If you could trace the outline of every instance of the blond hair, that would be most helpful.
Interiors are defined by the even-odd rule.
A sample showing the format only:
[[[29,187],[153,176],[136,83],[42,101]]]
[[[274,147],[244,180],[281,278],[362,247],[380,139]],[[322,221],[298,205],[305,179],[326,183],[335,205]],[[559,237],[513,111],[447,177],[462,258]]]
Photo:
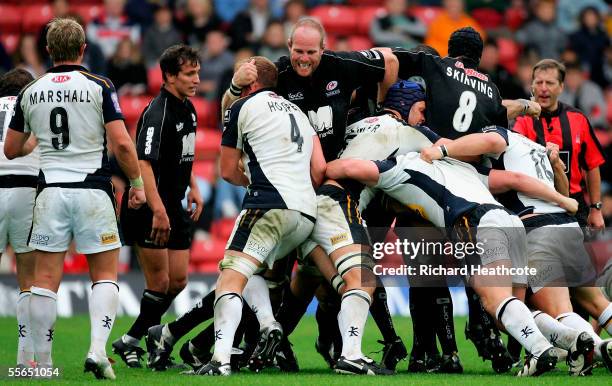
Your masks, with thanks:
[[[85,43],[85,33],[81,25],[73,19],[69,18],[56,18],[48,23],[48,30],[46,35],[47,41],[47,45],[51,59],[54,63],[61,62],[67,62],[76,61],[79,57],[82,47]]]

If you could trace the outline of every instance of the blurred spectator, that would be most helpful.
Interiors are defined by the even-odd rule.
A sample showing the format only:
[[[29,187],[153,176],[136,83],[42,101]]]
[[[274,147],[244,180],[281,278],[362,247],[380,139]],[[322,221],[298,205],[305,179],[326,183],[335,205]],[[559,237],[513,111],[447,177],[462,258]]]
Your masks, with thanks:
[[[524,97],[524,92],[518,82],[504,67],[499,64],[499,49],[494,39],[487,39],[484,43],[479,69],[489,75],[491,79],[497,86],[503,99],[516,99]]]
[[[583,9],[580,14],[580,26],[579,30],[569,36],[570,45],[577,53],[581,62],[587,65],[591,79],[602,87],[606,87],[607,83],[603,71],[605,49],[610,46],[610,39],[603,27],[600,14],[597,8],[589,6]]]
[[[350,51],[353,49],[352,48],[349,43],[348,37],[344,35],[338,35],[336,39],[334,45],[332,49],[335,51]]]
[[[204,41],[209,31],[220,29],[221,27],[221,20],[215,13],[211,0],[188,0],[185,7],[186,16],[185,20],[181,27],[181,29],[185,36],[186,43],[196,48],[200,46]]]
[[[612,83],[612,46],[608,46],[605,51],[605,56],[604,54],[605,61],[603,67],[604,76],[608,84]]]
[[[532,97],[532,72],[533,66],[537,63],[538,59],[534,54],[525,53],[519,57],[518,62],[516,77],[517,80],[523,93],[521,97],[528,99]]]
[[[108,70],[108,76],[115,86],[119,95],[140,95],[145,93],[147,89],[147,73],[139,49],[130,39],[126,37],[118,44],[116,52],[110,60],[107,66]]]
[[[609,8],[605,1],[601,0],[557,0],[556,6],[557,10],[557,26],[566,33],[570,33],[577,30],[579,26],[579,15],[583,9],[583,8],[591,6],[596,8],[600,14],[606,15]]]
[[[52,64],[48,53],[46,49],[47,42],[46,37],[47,29],[47,23],[41,27],[38,34],[37,45],[38,52],[41,59],[49,68]],[[59,17],[61,18],[69,16],[70,6],[67,0],[52,0],[50,6],[51,4],[51,14],[49,20],[53,18]]]
[[[149,68],[157,66],[160,56],[166,48],[179,43],[182,41],[180,33],[174,27],[172,21],[172,11],[167,5],[163,5],[156,8],[154,14],[154,24],[148,29],[144,35],[142,49],[146,66]]]
[[[238,216],[246,190],[244,187],[231,184],[221,178],[216,181],[215,191],[214,212],[213,216],[215,220],[223,218],[234,218]]]
[[[110,58],[116,51],[118,43],[125,38],[129,38],[135,43],[140,43],[140,27],[130,22],[124,12],[125,0],[104,0],[104,8],[103,15],[89,24],[87,28],[87,37],[90,41],[99,45],[105,57]]]
[[[567,40],[565,34],[559,29],[555,23],[555,4],[554,0],[538,0],[535,6],[534,13],[535,17],[516,33],[516,40],[523,45],[525,50],[532,50],[541,58],[545,58],[558,59],[566,46]]]
[[[378,46],[394,47],[399,46],[406,48],[412,48],[422,42],[427,31],[426,27],[421,21],[414,17],[406,15],[407,5],[406,0],[385,0],[385,14],[374,18],[370,26],[370,37],[374,44]]]
[[[566,76],[563,91],[559,98],[560,101],[580,109],[587,117],[593,127],[600,128],[607,128],[607,107],[602,89],[595,83],[587,78],[579,62],[572,63],[566,63]]]
[[[236,15],[233,21],[229,32],[231,39],[231,49],[235,50],[249,45],[253,46],[260,42],[266,28],[272,17],[269,7],[268,0],[250,0],[250,6],[245,10]]]
[[[561,53],[560,60],[560,61],[564,63],[568,63],[579,62],[580,60],[577,53],[572,48],[568,47]]]
[[[526,9],[525,0],[512,0],[510,6],[506,10],[504,14],[505,22],[508,27],[513,31],[515,31],[521,27],[528,17],[528,13]]]
[[[218,85],[224,73],[233,67],[234,59],[233,54],[227,51],[228,43],[228,39],[222,31],[212,30],[206,36],[205,43],[201,55],[201,61],[199,93],[210,99],[215,99]]]
[[[275,62],[280,57],[289,53],[285,36],[283,24],[279,21],[273,21],[269,23],[263,38],[263,40],[259,50],[259,55],[263,56]]]
[[[13,68],[13,64],[11,58],[7,52],[1,41],[0,43],[0,75],[12,69]]]
[[[429,26],[425,40],[425,44],[429,45],[439,52],[442,57],[448,56],[448,41],[452,32],[462,27],[471,26],[479,32],[484,41],[486,37],[482,29],[475,20],[464,12],[464,4],[463,0],[443,0],[443,9],[439,15],[435,18]]]
[[[499,12],[504,12],[508,7],[508,1],[502,0],[466,0],[466,10],[470,11],[481,8],[488,8],[493,9]]]
[[[253,56],[255,56],[255,52],[250,47],[246,47],[237,51],[234,57],[234,63],[231,67],[226,69],[219,81],[217,90],[215,100],[221,100],[225,91],[229,88],[234,72],[234,68],[236,64],[241,62]],[[217,116],[221,116],[221,113],[219,109]]]
[[[153,22],[155,8],[161,5],[166,5],[167,0],[127,0],[126,4],[124,8],[124,12],[131,22],[139,25],[141,31],[145,31]]]
[[[24,69],[31,73],[34,78],[36,78],[42,75],[46,72],[46,67],[38,53],[34,35],[30,34],[22,34],[20,37],[13,59],[15,67]]]
[[[283,19],[286,40],[290,37],[290,34],[294,24],[302,17],[307,16],[307,9],[305,4],[303,0],[289,0],[285,5]]]

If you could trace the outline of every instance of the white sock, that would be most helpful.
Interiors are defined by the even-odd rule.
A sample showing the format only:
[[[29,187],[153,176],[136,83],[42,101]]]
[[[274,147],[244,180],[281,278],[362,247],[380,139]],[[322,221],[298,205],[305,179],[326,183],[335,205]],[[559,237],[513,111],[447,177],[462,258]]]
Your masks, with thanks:
[[[115,281],[107,280],[101,280],[92,284],[92,290],[89,301],[89,308],[91,328],[91,341],[89,351],[90,354],[94,354],[99,358],[107,358],[105,348],[116,316],[119,293],[119,287]]]
[[[31,295],[30,290],[20,292],[16,306],[16,315],[18,326],[18,341],[17,364],[24,365],[30,367],[32,362],[34,361],[34,350],[31,335],[30,312],[29,307]]]
[[[242,298],[239,294],[231,292],[222,292],[216,297],[214,305],[214,319],[215,341],[214,353],[212,359],[223,364],[230,363],[232,347],[235,333],[241,320],[243,303]]]
[[[538,328],[551,344],[565,350],[570,350],[575,340],[581,332],[573,328],[566,326],[542,311],[536,311],[532,314]]]
[[[599,325],[608,332],[608,334],[612,335],[612,303],[610,303],[604,310],[598,318]]]
[[[497,318],[504,326],[507,332],[517,340],[525,350],[538,357],[546,350],[552,346],[540,331],[537,326],[528,308],[521,301],[514,297],[508,297],[501,302],[496,311]]]
[[[30,314],[31,334],[36,360],[39,366],[43,366],[48,367],[52,366],[52,344],[54,336],[54,327],[57,316],[57,294],[49,289],[31,286],[30,308]]]
[[[243,291],[242,295],[244,300],[251,308],[255,314],[260,325],[260,330],[270,326],[275,320],[271,306],[268,288],[264,278],[258,275],[252,275],[249,279]]]
[[[349,360],[359,359],[364,357],[361,348],[362,339],[367,318],[371,302],[371,298],[368,293],[360,289],[353,289],[346,292],[342,297],[341,308],[338,317],[339,328],[342,335],[343,346],[341,355]]]
[[[164,339],[172,344],[176,343],[175,342],[174,336],[173,336],[168,327],[168,324],[164,324],[162,328],[162,335]]]
[[[585,320],[577,314],[573,312],[559,314],[556,318],[559,322],[565,325],[580,331],[586,331],[594,340],[595,345],[594,354],[595,359],[601,360],[601,354],[599,346],[602,340],[595,332],[592,327],[590,323]]]

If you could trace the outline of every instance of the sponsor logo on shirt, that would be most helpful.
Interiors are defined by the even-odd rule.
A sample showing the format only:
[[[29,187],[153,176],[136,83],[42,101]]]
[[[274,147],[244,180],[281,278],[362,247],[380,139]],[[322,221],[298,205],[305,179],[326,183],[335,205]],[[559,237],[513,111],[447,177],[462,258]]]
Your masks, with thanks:
[[[117,234],[113,232],[107,232],[109,233],[104,233],[100,235],[100,239],[102,244],[105,245],[112,244],[117,242],[118,238]]]
[[[111,93],[111,99],[113,103],[113,105],[117,113],[122,113],[119,102],[118,97],[116,92],[112,92],[114,93]]]
[[[55,83],[63,83],[68,81],[72,78],[68,75],[57,75],[50,80]]]
[[[330,237],[330,241],[332,245],[335,245],[341,242],[348,240],[348,234],[346,233],[341,233],[343,234],[336,235],[332,237]]]
[[[326,86],[326,91],[327,89],[326,96],[329,97],[336,95],[340,93],[340,89],[336,88],[338,87],[338,82],[334,80],[335,81],[330,81]]]
[[[295,93],[288,93],[288,100],[293,101],[299,100],[303,100],[304,98],[303,92],[299,91]]]
[[[153,138],[152,139],[154,132],[154,127],[152,126],[150,127],[148,127],[146,135],[145,146],[145,154],[147,154],[147,155],[151,153],[152,142]]]
[[[465,68],[463,63],[459,61],[458,61],[456,62],[455,63],[455,67],[459,68],[464,70],[465,74],[470,77],[475,77],[486,82],[488,81],[488,76],[481,73],[473,69],[469,68]]]

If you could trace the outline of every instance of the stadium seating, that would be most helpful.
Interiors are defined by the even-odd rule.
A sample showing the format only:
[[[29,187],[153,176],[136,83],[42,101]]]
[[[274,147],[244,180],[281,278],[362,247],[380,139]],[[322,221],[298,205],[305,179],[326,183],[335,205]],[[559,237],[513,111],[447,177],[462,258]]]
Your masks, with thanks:
[[[358,14],[357,25],[357,33],[365,36],[369,36],[370,25],[372,21],[376,16],[384,14],[386,12],[384,8],[375,6],[370,6],[368,7],[362,7],[357,10]]]
[[[162,74],[160,66],[157,65],[147,70],[147,74],[148,92],[152,95],[156,95],[160,90],[163,83]]]
[[[199,161],[204,160],[215,160],[219,154],[221,141],[221,134],[218,130],[214,129],[198,129],[196,136],[195,155],[195,160]]]
[[[142,112],[152,98],[151,96],[123,96],[119,98],[119,102],[123,113],[128,130],[134,137],[137,122]]]
[[[518,66],[518,59],[520,48],[514,40],[506,38],[498,38],[497,42],[499,50],[499,60],[500,64],[506,68],[510,73],[515,74]]]
[[[227,240],[223,240],[215,238],[210,238],[212,239],[201,241],[203,240],[194,240],[191,249],[191,253],[190,264],[194,267],[196,271],[214,273],[218,271],[218,263],[223,257]]]
[[[86,24],[90,22],[94,19],[102,14],[103,10],[103,6],[99,4],[82,4],[86,2],[85,1],[71,7],[72,11],[76,13],[83,18],[84,23]]]
[[[373,45],[372,41],[367,37],[359,36],[350,36],[348,39],[349,47],[350,45],[351,50],[365,50],[370,49]]]
[[[15,51],[19,42],[19,39],[20,35],[11,33],[9,34],[5,34],[3,33],[0,37],[0,41],[9,55],[13,54]]]
[[[310,11],[310,15],[320,20],[329,34],[348,35],[354,34],[357,24],[358,14],[354,7],[321,5],[314,8]]]
[[[15,33],[20,33],[21,29],[21,7],[13,5],[0,4],[0,30],[2,34]]]
[[[410,8],[409,13],[418,19],[423,23],[428,26],[439,14],[443,10],[439,7],[431,6],[415,6]]]
[[[51,20],[52,16],[52,10],[50,5],[42,5],[30,5],[22,7],[21,11],[22,13],[22,32],[27,33],[37,34],[42,28],[45,24]]]
[[[384,4],[384,0],[348,0],[348,4],[350,5],[359,6],[381,6]]]
[[[479,8],[472,11],[471,15],[480,25],[480,26],[486,30],[498,28],[503,24],[504,20],[504,16],[500,13],[494,9],[490,8]]]
[[[197,113],[198,125],[201,127],[217,127],[219,119],[218,118],[218,108],[217,103],[205,99],[201,97],[192,97],[191,100],[194,106]]]
[[[215,182],[216,178],[216,161],[212,160],[201,160],[194,162],[192,168],[193,174],[205,180],[211,184]]]

